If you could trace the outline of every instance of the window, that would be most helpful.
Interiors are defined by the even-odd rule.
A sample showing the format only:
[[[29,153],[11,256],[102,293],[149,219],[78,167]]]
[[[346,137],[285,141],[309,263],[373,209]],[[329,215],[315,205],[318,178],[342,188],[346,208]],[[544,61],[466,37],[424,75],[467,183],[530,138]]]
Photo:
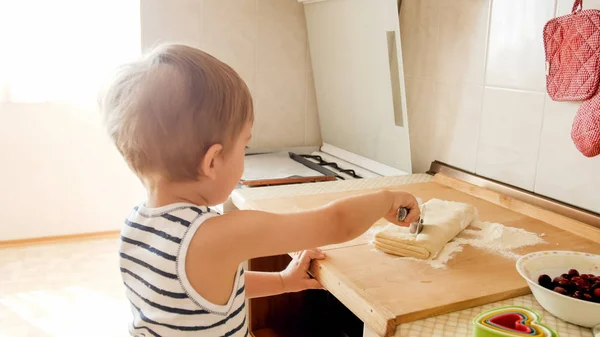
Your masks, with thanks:
[[[104,80],[114,71],[115,67],[140,55],[141,48],[140,15],[139,0],[0,0],[0,102],[34,103],[45,102],[55,102],[85,104],[96,103],[98,92]]]

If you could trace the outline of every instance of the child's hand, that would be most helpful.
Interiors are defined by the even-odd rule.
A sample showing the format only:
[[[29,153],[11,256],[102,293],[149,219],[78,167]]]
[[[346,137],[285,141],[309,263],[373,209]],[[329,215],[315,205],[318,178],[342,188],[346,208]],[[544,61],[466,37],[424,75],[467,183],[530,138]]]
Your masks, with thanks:
[[[385,216],[385,219],[397,225],[404,226],[409,226],[413,222],[418,221],[420,214],[420,210],[418,202],[414,196],[406,192],[402,192],[392,191],[394,198],[394,202],[392,207]],[[397,212],[400,207],[408,208],[409,212],[404,221],[399,221],[397,217]]]
[[[293,259],[284,271],[280,272],[280,275],[282,280],[284,292],[296,292],[308,289],[324,289],[317,280],[311,278],[308,272],[312,259],[318,259],[320,260],[325,258],[325,253],[318,249],[311,249],[309,250],[305,250],[295,255]]]

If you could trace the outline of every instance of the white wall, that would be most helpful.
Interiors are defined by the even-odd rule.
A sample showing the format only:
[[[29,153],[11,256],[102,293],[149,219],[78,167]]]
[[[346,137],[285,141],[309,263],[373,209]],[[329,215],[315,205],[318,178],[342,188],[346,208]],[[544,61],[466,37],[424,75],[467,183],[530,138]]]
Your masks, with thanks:
[[[36,237],[116,230],[120,229],[124,218],[132,207],[144,199],[144,190],[104,134],[96,109],[56,104],[15,104],[0,104],[0,237],[0,241]],[[321,144],[311,66],[309,60],[303,7],[295,0],[141,0],[142,45],[145,50],[160,41],[183,42],[203,49],[233,66],[248,83],[255,99],[256,120],[252,147],[300,146]]]
[[[413,168],[415,172],[423,172],[436,159],[469,171],[600,213],[600,157],[586,158],[577,151],[570,138],[571,125],[579,103],[561,103],[552,101],[545,93],[545,66],[542,36],[543,25],[555,15],[564,15],[570,11],[573,0],[402,0],[401,26]],[[600,0],[585,0],[585,8],[600,8]]]
[[[65,235],[76,233],[106,231],[119,229],[125,217],[133,206],[143,200],[144,194],[142,186],[129,170],[105,135],[96,110],[79,107],[54,104],[0,104],[0,221],[0,241],[45,236]]]
[[[233,67],[247,83],[253,96],[255,111],[255,123],[251,148],[270,148],[320,145],[321,141],[313,77],[308,48],[306,26],[303,5],[296,0],[141,0],[142,48],[149,48],[159,42],[182,42],[199,48],[213,55]]]

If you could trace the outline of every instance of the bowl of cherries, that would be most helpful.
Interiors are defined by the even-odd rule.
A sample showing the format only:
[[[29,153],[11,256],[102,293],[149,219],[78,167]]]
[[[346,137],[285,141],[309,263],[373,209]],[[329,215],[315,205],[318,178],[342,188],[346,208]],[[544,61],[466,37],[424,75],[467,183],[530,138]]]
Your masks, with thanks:
[[[546,311],[563,320],[574,324],[590,328],[600,324],[600,255],[569,251],[542,251],[525,255],[518,260],[516,266],[519,273],[527,282],[535,298]]]

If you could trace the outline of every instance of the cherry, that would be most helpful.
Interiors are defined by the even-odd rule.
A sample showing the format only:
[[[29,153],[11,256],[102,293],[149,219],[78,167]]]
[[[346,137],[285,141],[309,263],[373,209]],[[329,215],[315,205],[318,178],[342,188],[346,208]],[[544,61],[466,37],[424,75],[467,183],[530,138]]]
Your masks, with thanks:
[[[580,275],[578,271],[575,269],[571,269],[568,271],[568,275],[572,277],[574,276],[578,276]]]
[[[547,274],[543,274],[539,276],[538,280],[538,284],[548,289],[552,289],[553,283],[551,278]]]
[[[563,277],[557,277],[552,281],[559,286],[564,287],[562,288],[567,288],[571,286],[571,282],[567,279]]]
[[[574,283],[584,280],[581,276],[575,276],[571,278],[570,281]]]
[[[558,286],[554,288],[553,291],[558,293],[561,294],[566,295],[568,294],[567,290],[559,286]]]
[[[582,289],[588,289],[589,291],[589,283],[583,279],[579,279],[575,281],[571,281],[577,288]]]

